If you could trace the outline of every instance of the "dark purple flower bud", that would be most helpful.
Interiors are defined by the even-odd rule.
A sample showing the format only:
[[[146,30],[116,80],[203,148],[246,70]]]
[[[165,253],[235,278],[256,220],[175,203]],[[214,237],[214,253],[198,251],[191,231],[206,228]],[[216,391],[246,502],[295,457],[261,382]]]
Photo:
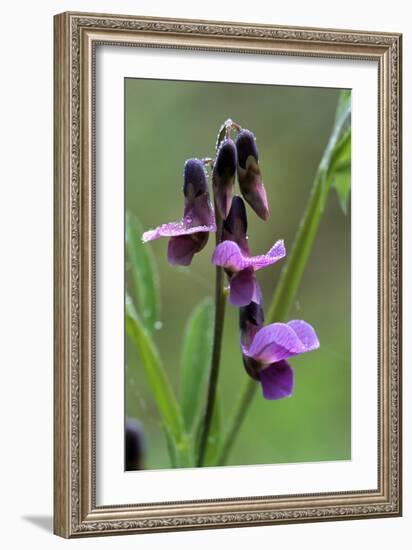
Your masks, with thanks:
[[[227,217],[223,224],[223,241],[228,240],[234,241],[245,254],[250,255],[248,244],[247,231],[248,224],[245,205],[243,200],[239,196],[235,195],[233,198],[231,208]]]
[[[264,326],[264,312],[261,295],[259,302],[252,302],[246,306],[240,307],[239,310],[239,327],[241,335],[241,340],[244,345],[250,345],[257,331]]]
[[[246,347],[250,346],[256,334],[264,324],[264,313],[261,292],[260,294],[258,303],[253,301],[247,305],[239,308],[239,326],[241,338],[241,345]],[[247,373],[254,379],[258,381],[260,380],[259,375],[260,365],[252,358],[248,357],[242,353],[243,364]]]
[[[209,196],[205,169],[202,161],[196,158],[185,161],[183,191],[185,197],[183,219],[179,222],[172,222],[164,224],[143,234],[143,242],[147,242],[163,236],[170,237],[168,249],[168,262],[173,265],[189,265],[195,253],[201,251],[207,244],[209,232],[216,232],[216,226],[214,213]]]
[[[260,169],[258,162],[258,153],[255,138],[251,131],[244,129],[239,132],[236,141],[238,164],[237,168],[239,185],[242,195],[259,217],[266,221],[269,216],[269,211],[265,188],[262,179]]]
[[[125,432],[125,470],[127,471],[144,469],[144,461],[145,447],[143,431],[140,423],[135,420],[129,418],[126,419]]]
[[[219,147],[213,169],[212,179],[215,199],[217,207],[222,218],[225,219],[228,215],[231,207],[236,174],[237,158],[236,146],[232,139],[227,138],[222,141]]]
[[[207,181],[205,169],[202,161],[195,158],[194,159],[190,159],[185,162],[184,171],[184,175],[183,192],[185,197],[188,202],[194,201],[195,198],[208,193]]]

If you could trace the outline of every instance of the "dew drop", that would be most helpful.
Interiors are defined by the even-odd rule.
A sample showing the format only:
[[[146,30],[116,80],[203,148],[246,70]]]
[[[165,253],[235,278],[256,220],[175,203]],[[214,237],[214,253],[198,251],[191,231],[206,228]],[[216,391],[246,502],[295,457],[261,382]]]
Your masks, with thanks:
[[[156,330],[160,330],[162,328],[163,324],[161,321],[157,320],[158,321],[155,321],[154,325],[154,329]]]

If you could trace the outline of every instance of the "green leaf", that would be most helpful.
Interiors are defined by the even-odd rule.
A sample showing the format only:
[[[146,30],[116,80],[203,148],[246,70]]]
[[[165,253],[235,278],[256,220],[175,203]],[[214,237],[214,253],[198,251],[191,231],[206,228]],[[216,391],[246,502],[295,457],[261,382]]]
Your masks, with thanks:
[[[169,444],[173,441],[174,448],[174,452],[171,456],[172,460],[176,460],[177,466],[188,466],[192,465],[193,461],[190,455],[189,444],[184,428],[180,409],[172,388],[162,364],[160,357],[151,335],[142,322],[137,313],[130,298],[126,297],[126,329],[127,333],[138,349],[144,371],[162,420],[163,426],[169,435],[170,439]]]
[[[332,185],[337,192],[339,200],[342,210],[346,215],[347,209],[350,192],[351,186],[351,178],[350,169],[343,169],[335,172]]]
[[[317,178],[320,186],[319,205],[320,212],[323,212],[328,194],[334,178],[335,171],[340,169],[341,164],[350,165],[351,159],[351,92],[345,90],[340,94],[333,128],[329,140],[318,169]]]
[[[331,163],[330,172],[330,179],[332,187],[336,190],[342,210],[346,215],[351,187],[351,131],[349,129],[335,149]]]
[[[339,120],[340,118],[345,117],[345,112],[349,109],[351,108],[351,89],[347,89],[349,90],[342,90],[340,94],[336,111],[335,120],[335,125]]]
[[[198,420],[202,403],[204,396],[204,390],[210,366],[213,332],[213,305],[211,300],[207,299],[196,306],[188,320],[185,329],[181,361],[181,383],[180,392],[181,408],[187,432],[192,431],[193,427]]]
[[[152,332],[158,327],[160,314],[159,279],[154,258],[152,254],[150,246],[146,245],[142,242],[141,237],[143,232],[137,219],[128,214],[126,216],[126,246],[127,256],[133,288],[133,295],[139,308],[140,315],[146,328]]]

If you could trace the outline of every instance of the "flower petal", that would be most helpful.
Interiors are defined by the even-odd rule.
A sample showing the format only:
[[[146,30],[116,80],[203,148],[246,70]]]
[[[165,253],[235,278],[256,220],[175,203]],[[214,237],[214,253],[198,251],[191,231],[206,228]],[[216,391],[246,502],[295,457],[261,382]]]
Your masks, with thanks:
[[[287,323],[274,323],[262,328],[258,331],[249,348],[243,350],[245,354],[264,364],[271,364],[290,357],[313,350],[319,347],[319,342],[313,327],[304,321],[298,320],[294,320]]]
[[[293,368],[284,360],[283,360],[260,370],[259,373],[260,381],[262,386],[263,398],[270,400],[275,400],[291,396],[293,392],[294,380],[294,375]]]
[[[192,200],[202,194],[206,194],[208,192],[207,185],[207,175],[204,164],[202,161],[196,158],[191,158],[186,161],[184,167],[184,175],[183,192],[186,199]]]
[[[278,240],[273,246],[266,254],[252,257],[249,260],[254,269],[258,270],[273,264],[286,256],[286,251],[283,240]]]
[[[244,351],[247,355],[264,364],[271,364],[306,351],[305,347],[293,329],[285,323],[274,323],[264,327],[258,331],[249,349]]]
[[[212,174],[212,182],[216,204],[223,219],[227,217],[231,207],[236,174],[237,160],[237,153],[235,143],[229,138],[225,138],[220,145],[216,157]]]
[[[251,266],[255,271],[275,263],[286,255],[286,252],[283,240],[279,240],[275,244],[266,254],[262,255],[249,257],[244,254],[236,243],[232,241],[224,241],[217,246],[212,257],[212,263],[223,267],[233,272],[238,272]]]
[[[257,162],[259,159],[255,136],[250,130],[246,129],[242,129],[238,134],[236,140],[236,144],[238,159],[238,163],[241,168],[246,168],[246,161],[251,155]]]
[[[233,276],[230,280],[230,303],[237,307],[245,306],[251,303],[252,301],[258,303],[260,295],[260,289],[254,274],[253,270],[249,268],[241,271]]]
[[[238,245],[233,241],[228,240],[221,243],[216,247],[212,256],[212,263],[234,272],[238,272],[248,267],[247,258],[242,253]]]
[[[294,331],[304,346],[306,351],[310,351],[319,348],[320,344],[317,336],[315,331],[312,326],[308,323],[302,320],[292,320],[287,323]]]
[[[145,232],[142,237],[143,242],[148,242],[163,237],[169,237],[194,234],[200,232],[216,232],[216,225],[214,219],[207,225],[192,225],[192,219],[189,217],[185,217],[179,222],[172,222],[164,224],[154,229]]]
[[[269,216],[268,202],[264,185],[262,181],[261,173],[258,161],[258,153],[254,134],[248,130],[244,129],[237,135],[236,143],[238,158],[238,180],[240,189],[243,196],[259,217],[266,221]]]
[[[215,225],[215,218],[214,211],[211,204],[208,192],[205,192],[191,199],[185,198],[184,214],[182,222],[184,222],[188,227],[201,226],[211,226]]]
[[[190,265],[191,262],[195,253],[199,252],[206,244],[208,239],[208,232],[200,233],[195,236],[188,235],[174,236],[169,240],[168,249],[168,260],[171,265],[181,265],[185,266]]]

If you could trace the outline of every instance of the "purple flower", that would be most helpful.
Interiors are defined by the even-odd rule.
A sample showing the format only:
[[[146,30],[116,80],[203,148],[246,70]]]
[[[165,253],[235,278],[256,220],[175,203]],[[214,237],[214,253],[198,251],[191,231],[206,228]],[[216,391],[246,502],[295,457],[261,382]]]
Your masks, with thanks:
[[[244,198],[249,204],[260,218],[267,220],[269,216],[269,208],[265,188],[262,179],[260,169],[258,162],[258,153],[254,134],[250,131],[245,129],[240,131],[237,137],[236,142],[238,164],[237,168],[239,187]]]
[[[127,417],[125,425],[125,471],[136,470],[140,470],[144,469],[145,442],[143,430],[141,424],[136,420]]]
[[[229,278],[230,284],[230,303],[238,307],[245,306],[252,302],[258,303],[260,299],[260,289],[255,276],[255,271],[275,263],[286,255],[284,244],[282,240],[277,241],[273,247],[264,255],[254,256],[250,255],[247,239],[247,221],[245,208],[243,200],[235,195],[229,215],[223,225],[223,241],[216,248],[212,257],[212,263],[224,268]]]
[[[287,323],[274,323],[263,327],[263,313],[262,304],[252,304],[240,309],[241,345],[245,369],[250,376],[261,383],[264,399],[278,399],[292,395],[294,380],[293,370],[287,361],[288,358],[319,348],[319,342],[313,327],[304,321],[300,320],[294,320]]]
[[[186,161],[184,169],[184,178],[183,191],[185,199],[183,217],[181,221],[167,223],[144,233],[142,239],[144,243],[162,237],[170,237],[168,248],[168,262],[173,265],[190,265],[194,254],[202,250],[207,244],[209,232],[216,232],[216,226],[214,213],[209,196],[205,169],[202,160],[194,158]]]
[[[235,144],[231,138],[225,138],[221,143],[218,149],[213,169],[212,178],[213,188],[216,205],[223,220],[227,218],[231,207],[236,174],[237,160],[237,153]]]

